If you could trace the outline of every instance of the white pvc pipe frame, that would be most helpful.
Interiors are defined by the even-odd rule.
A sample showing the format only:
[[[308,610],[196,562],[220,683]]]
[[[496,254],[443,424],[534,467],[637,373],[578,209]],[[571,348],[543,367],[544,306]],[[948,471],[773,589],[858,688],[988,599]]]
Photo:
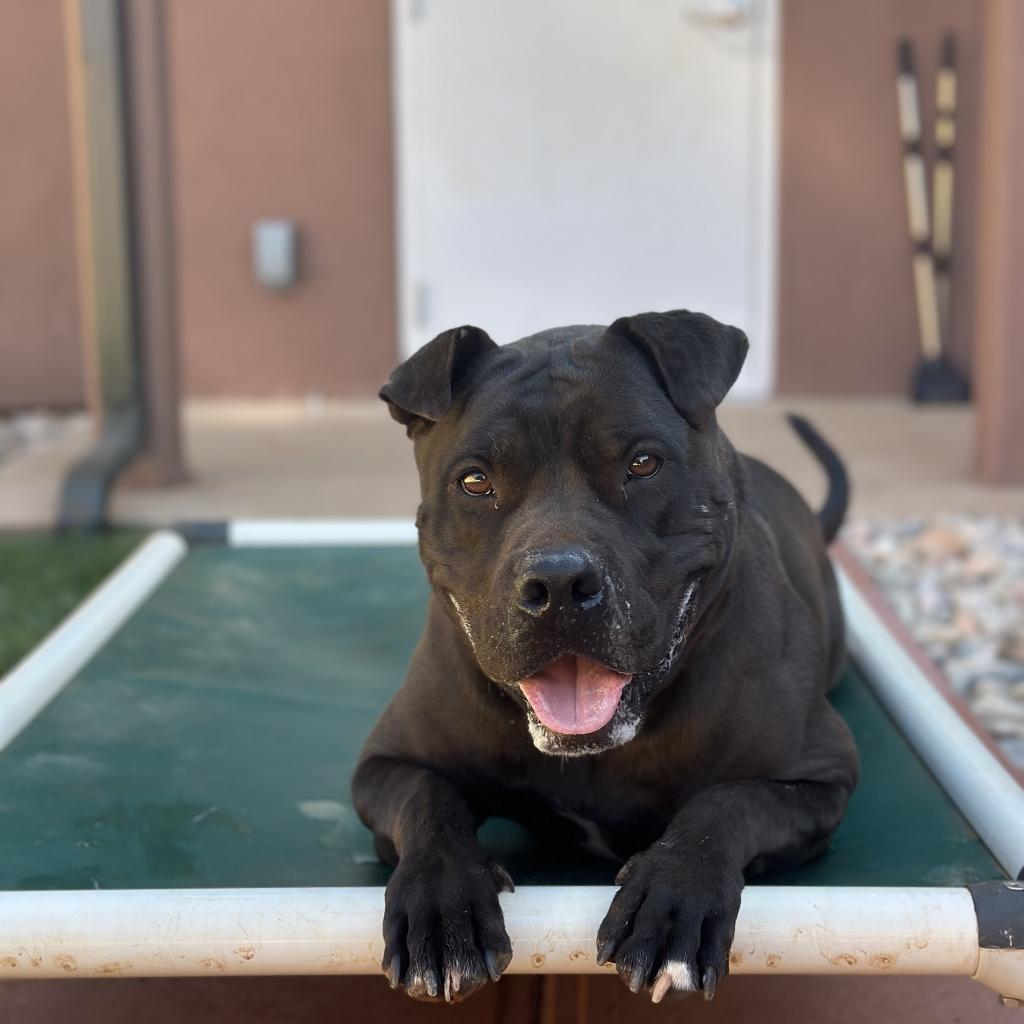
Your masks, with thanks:
[[[293,889],[131,890],[0,893],[0,978],[227,975],[234,974],[375,974],[381,969],[382,888]],[[1024,999],[1024,951],[979,949],[974,903],[967,889],[750,886],[744,892],[730,963],[733,973],[943,974],[972,976],[1010,997]],[[840,568],[839,575],[851,651],[901,729],[1011,877],[1016,877],[1024,863],[1024,792],[933,686]],[[155,533],[62,624],[0,682],[0,753],[145,601],[188,552],[182,536],[167,530]],[[594,961],[594,936],[614,890],[607,886],[524,887],[500,897],[514,950],[511,973],[602,973]],[[239,546],[398,545],[416,542],[415,525],[405,520],[239,521],[228,524],[228,544]]]

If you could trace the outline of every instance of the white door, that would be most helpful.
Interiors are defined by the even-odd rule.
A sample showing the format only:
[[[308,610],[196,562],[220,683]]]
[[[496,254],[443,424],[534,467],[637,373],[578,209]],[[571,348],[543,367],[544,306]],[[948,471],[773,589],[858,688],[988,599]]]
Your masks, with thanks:
[[[746,329],[752,352],[735,393],[755,397],[771,390],[774,359],[774,228],[776,123],[777,0],[393,0],[402,348],[407,355],[447,327],[473,322],[505,342],[554,325],[609,322],[619,316],[649,310],[689,307]]]

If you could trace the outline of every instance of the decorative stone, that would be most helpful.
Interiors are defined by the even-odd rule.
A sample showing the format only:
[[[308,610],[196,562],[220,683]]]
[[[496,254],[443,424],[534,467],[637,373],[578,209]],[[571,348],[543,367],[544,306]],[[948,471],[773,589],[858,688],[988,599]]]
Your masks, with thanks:
[[[1005,635],[999,652],[1001,657],[1009,661],[1020,663],[1024,666],[1024,627],[1020,631],[1009,633]],[[1024,601],[1022,601],[1021,615],[1024,620]]]
[[[914,548],[917,553],[929,559],[935,559],[959,556],[967,550],[968,544],[966,539],[961,533],[942,526],[935,526],[920,535],[914,542]]]
[[[927,655],[944,672],[954,690],[962,694],[1011,759],[1024,767],[1024,517],[938,515],[854,521],[844,530],[844,538],[863,563],[890,604]]]

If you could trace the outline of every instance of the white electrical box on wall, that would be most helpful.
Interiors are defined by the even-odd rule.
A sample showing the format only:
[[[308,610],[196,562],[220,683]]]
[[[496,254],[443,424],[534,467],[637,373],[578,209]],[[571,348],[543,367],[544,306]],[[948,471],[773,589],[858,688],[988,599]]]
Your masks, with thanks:
[[[279,290],[293,286],[297,279],[297,229],[294,220],[282,218],[266,218],[253,224],[251,238],[253,274],[259,283],[268,289]]]

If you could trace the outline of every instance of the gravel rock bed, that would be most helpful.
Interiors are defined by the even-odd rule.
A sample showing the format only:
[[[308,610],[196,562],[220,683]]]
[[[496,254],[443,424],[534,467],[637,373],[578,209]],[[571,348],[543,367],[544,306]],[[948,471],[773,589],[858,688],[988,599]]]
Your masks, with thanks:
[[[843,539],[859,558],[903,623],[1015,764],[1024,766],[1024,518],[951,515],[853,520],[844,528]]]

